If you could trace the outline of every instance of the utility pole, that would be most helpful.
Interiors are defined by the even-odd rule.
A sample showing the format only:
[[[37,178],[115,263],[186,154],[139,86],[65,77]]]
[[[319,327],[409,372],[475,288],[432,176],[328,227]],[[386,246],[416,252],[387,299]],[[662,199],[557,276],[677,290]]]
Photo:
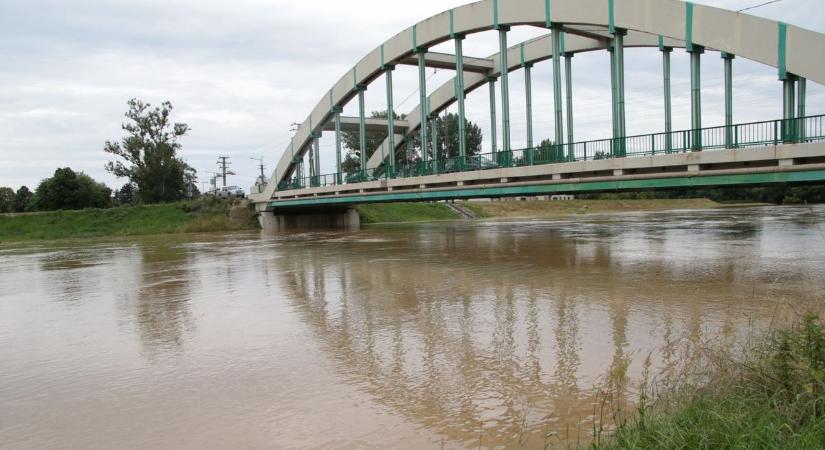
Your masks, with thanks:
[[[260,178],[259,180],[261,185],[262,185],[266,184],[265,171],[265,167],[263,163],[263,156],[259,156],[257,157],[253,156],[249,159],[255,160],[259,162],[258,166],[260,170]]]
[[[222,177],[223,187],[226,187],[226,181],[227,169],[230,164],[228,160],[229,160],[229,156],[219,156],[217,163],[221,171]]]

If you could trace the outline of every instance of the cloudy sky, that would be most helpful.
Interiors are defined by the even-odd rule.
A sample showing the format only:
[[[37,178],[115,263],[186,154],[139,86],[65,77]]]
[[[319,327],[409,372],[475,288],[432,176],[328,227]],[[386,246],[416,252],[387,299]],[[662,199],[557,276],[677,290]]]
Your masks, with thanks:
[[[190,124],[192,130],[185,138],[182,156],[198,171],[201,182],[207,180],[218,155],[230,156],[236,174],[229,182],[246,187],[254,182],[257,162],[249,157],[263,155],[268,174],[290,138],[290,123],[303,120],[325,92],[352,64],[387,38],[419,20],[468,1],[464,0],[419,0],[412,2],[389,0],[226,0],[0,0],[0,186],[34,186],[58,167],[71,166],[115,187],[124,183],[102,169],[109,156],[102,151],[104,141],[121,139],[127,99],[139,98],[156,105],[167,99],[175,105],[174,120]],[[596,52],[574,57],[574,108],[576,141],[610,136],[609,76],[607,52]],[[630,49],[626,51],[627,122],[629,134],[663,131],[660,54],[654,50]],[[781,115],[781,90],[774,70],[739,58],[734,64],[735,118],[737,122],[775,119]],[[748,12],[825,33],[822,0],[783,0]],[[722,63],[717,53],[707,53],[702,65],[704,125],[723,124]],[[551,65],[548,61],[533,69],[535,140],[553,136]],[[686,53],[676,50],[673,57],[674,128],[683,128],[689,125],[689,79]],[[523,77],[520,71],[511,75],[511,111],[513,148],[525,145]],[[395,75],[395,99],[399,113],[413,109],[417,100],[416,68],[400,66]],[[468,95],[468,117],[482,127],[486,140],[489,135],[488,98],[485,88]],[[465,55],[486,56],[497,51],[495,33],[486,32],[466,40]],[[811,115],[825,113],[825,87],[809,84],[808,110]],[[368,110],[385,109],[382,79],[367,91]],[[327,132],[322,140],[322,171],[332,172],[334,138]],[[703,0],[695,2],[737,10],[766,0]],[[546,33],[540,29],[521,27],[511,31],[510,44]],[[431,89],[452,77],[452,71],[429,71]],[[348,105],[345,114],[356,115],[356,104]],[[433,50],[452,52],[450,44]]]

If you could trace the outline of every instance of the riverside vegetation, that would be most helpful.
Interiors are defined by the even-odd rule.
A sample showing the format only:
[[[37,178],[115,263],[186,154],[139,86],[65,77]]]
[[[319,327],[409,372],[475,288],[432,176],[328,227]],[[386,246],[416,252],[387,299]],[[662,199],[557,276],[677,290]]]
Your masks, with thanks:
[[[187,232],[229,231],[255,229],[259,227],[254,209],[245,201],[223,200],[211,197],[205,197],[197,200],[148,205],[139,204],[105,209],[91,209],[0,215],[0,241],[12,241],[91,237],[178,233]]]
[[[628,418],[623,418],[615,400],[620,397],[613,388],[605,390],[603,405],[610,402],[616,426],[611,432],[594,426],[594,440],[588,447],[594,450],[616,449],[822,449],[825,445],[825,328],[821,314],[807,313],[787,327],[777,329],[757,339],[734,354],[707,347],[695,348],[688,352],[679,373],[668,381],[652,380],[647,373],[641,386],[636,412]]]

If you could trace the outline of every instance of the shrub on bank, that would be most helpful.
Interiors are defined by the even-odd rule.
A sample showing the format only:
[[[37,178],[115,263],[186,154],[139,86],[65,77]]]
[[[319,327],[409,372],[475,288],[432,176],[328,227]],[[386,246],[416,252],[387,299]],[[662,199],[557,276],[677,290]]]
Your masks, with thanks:
[[[719,449],[736,448],[759,449],[820,449],[825,447],[825,327],[818,316],[809,314],[793,327],[777,331],[768,337],[764,344],[738,359],[713,355],[702,372],[705,379],[700,383],[687,383],[667,389],[665,394],[651,401],[644,396],[651,386],[643,386],[639,409],[633,419],[621,423],[611,435],[597,434],[593,449]]]

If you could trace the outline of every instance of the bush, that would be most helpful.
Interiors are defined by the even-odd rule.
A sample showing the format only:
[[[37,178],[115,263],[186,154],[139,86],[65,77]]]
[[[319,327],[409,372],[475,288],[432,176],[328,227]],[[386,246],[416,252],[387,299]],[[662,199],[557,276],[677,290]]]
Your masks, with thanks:
[[[90,208],[107,208],[111,206],[111,189],[101,183],[97,182],[87,175],[76,172],[67,167],[57,169],[52,177],[42,180],[36,190],[32,200],[32,209],[44,211],[61,210],[70,210]]]

